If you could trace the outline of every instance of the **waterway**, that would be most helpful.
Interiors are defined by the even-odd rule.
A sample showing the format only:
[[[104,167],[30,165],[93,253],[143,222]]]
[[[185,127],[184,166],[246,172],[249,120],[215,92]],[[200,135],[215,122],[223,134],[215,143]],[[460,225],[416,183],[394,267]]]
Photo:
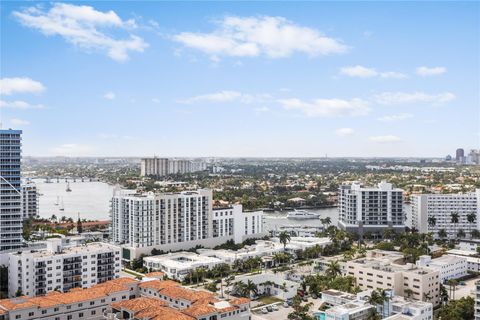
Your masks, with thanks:
[[[82,219],[97,220],[109,220],[110,203],[113,193],[114,187],[106,183],[100,182],[82,182],[77,180],[77,182],[70,181],[71,192],[66,191],[67,184],[64,179],[57,183],[54,179],[52,183],[47,183],[43,180],[35,180],[38,190],[41,195],[39,198],[39,216],[45,218],[50,218],[53,214],[59,217],[63,216],[70,217],[76,220],[79,214]],[[64,211],[60,211],[63,204]],[[59,203],[56,206],[57,198]]]
[[[53,179],[51,183],[47,183],[42,179],[34,180],[41,195],[39,198],[39,216],[45,218],[50,218],[53,214],[59,217],[63,216],[70,217],[76,220],[79,213],[81,218],[92,220],[109,220],[109,207],[114,188],[115,187],[103,182],[76,182],[70,181],[71,192],[66,191],[67,184],[64,179],[57,182]],[[332,222],[331,225],[337,225],[338,217],[338,213],[337,208],[327,208],[323,209],[308,210],[321,214],[319,219],[300,220],[286,219],[287,211],[265,213],[265,226],[266,230],[272,230],[284,226],[322,226],[320,218],[330,217]],[[64,212],[60,210],[63,201]],[[56,206],[57,198],[59,203]]]

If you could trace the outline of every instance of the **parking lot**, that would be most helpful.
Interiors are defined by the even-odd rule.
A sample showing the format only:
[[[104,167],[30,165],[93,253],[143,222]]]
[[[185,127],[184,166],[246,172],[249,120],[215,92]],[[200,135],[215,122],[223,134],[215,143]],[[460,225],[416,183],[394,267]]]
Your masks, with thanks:
[[[475,290],[475,282],[479,280],[480,278],[478,277],[476,278],[465,281],[465,285],[458,285],[456,286],[455,295],[455,300],[457,300],[463,297],[471,296],[474,294]],[[448,292],[449,292],[449,286],[447,285],[445,286]]]
[[[288,307],[286,308],[281,304],[278,311],[273,311],[266,314],[261,313],[260,310],[253,312],[252,313],[252,319],[255,320],[272,320],[287,319],[289,313],[293,311],[293,307]],[[321,304],[321,299],[315,299],[309,298],[307,302],[304,303],[312,302],[314,304],[313,305],[310,310],[312,312],[318,310]]]

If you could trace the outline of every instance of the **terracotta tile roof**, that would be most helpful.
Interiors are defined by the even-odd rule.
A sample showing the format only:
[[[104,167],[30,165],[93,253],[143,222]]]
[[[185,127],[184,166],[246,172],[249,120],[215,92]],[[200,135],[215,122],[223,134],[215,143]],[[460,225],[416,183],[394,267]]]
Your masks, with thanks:
[[[167,303],[157,298],[147,297],[139,297],[134,299],[117,302],[112,304],[112,308],[119,309],[127,310],[133,312],[138,312],[148,308],[167,305]]]
[[[149,278],[155,277],[162,278],[165,274],[164,272],[158,271],[154,271],[156,272],[152,272],[145,274],[145,277],[151,277]]]
[[[86,289],[78,288],[73,289],[65,293],[54,291],[50,292],[43,296],[31,297],[32,298],[24,296],[16,298],[0,300],[0,309],[7,310],[14,310],[32,308],[46,308],[54,306],[92,300],[107,296],[114,292],[127,291],[129,290],[128,285],[139,281],[129,278],[120,278],[98,284]]]
[[[136,319],[166,320],[194,320],[196,319],[182,312],[167,306],[166,307],[166,302],[156,298],[146,297],[141,297],[130,300],[123,301],[112,304],[112,308],[119,310],[127,310],[133,313]]]
[[[196,317],[204,316],[217,313],[217,309],[212,305],[208,303],[195,303],[190,307],[183,310],[183,312],[191,316]]]
[[[181,299],[193,302],[200,300],[208,300],[214,298],[213,294],[207,292],[201,291],[197,291],[179,286],[171,286],[161,290],[161,294],[175,299]]]
[[[151,318],[151,320],[196,320],[195,318],[169,307],[161,307],[159,311],[155,317]]]
[[[20,296],[22,297],[18,297],[10,299],[4,299],[0,300],[0,308],[6,310],[15,310],[29,308],[36,307],[36,305],[30,302],[30,298],[26,296]]]
[[[245,304],[250,302],[250,299],[241,297],[242,298],[237,298],[229,301],[230,303],[230,304],[234,305],[238,305]]]
[[[158,290],[156,291],[162,290],[168,287],[176,286],[180,286],[180,284],[174,281],[170,280],[166,280],[162,281],[158,280],[153,280],[149,281],[143,282],[139,285],[140,288],[144,288],[153,289]]]

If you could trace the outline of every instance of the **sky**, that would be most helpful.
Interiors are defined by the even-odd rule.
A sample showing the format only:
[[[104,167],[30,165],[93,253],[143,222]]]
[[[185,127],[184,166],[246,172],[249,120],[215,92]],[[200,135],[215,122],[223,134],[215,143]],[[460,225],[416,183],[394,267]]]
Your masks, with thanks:
[[[23,154],[27,156],[149,156],[196,157],[202,156],[245,157],[443,157],[461,147],[467,150],[480,147],[480,4],[476,2],[129,2],[97,1],[68,2],[2,1],[0,5],[1,32],[0,65],[0,121],[4,128],[23,129]]]

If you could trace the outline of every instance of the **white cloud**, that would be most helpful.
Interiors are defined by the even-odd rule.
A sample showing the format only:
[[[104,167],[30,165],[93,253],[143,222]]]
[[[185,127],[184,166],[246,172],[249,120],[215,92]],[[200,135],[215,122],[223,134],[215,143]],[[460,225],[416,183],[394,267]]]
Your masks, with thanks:
[[[382,136],[371,136],[369,139],[370,141],[380,143],[392,143],[399,142],[402,140],[398,137],[393,135],[386,135]]]
[[[62,37],[68,42],[74,45],[87,50],[93,49],[99,51],[105,52],[111,58],[117,61],[124,61],[128,59],[130,51],[142,52],[149,46],[143,39],[135,35],[129,34],[129,38],[121,39],[117,39],[102,31],[103,28],[108,28],[111,34],[112,29],[121,29],[126,30],[134,28],[136,24],[134,20],[128,20],[124,21],[113,11],[104,12],[98,11],[90,6],[77,6],[72,4],[60,3],[54,3],[49,11],[43,11],[38,7],[30,7],[23,10],[13,12],[13,15],[25,26],[36,29],[48,36],[54,35],[58,35]]]
[[[384,72],[380,73],[380,77],[382,78],[403,79],[408,78],[408,76],[404,74],[403,73],[390,71],[391,72]]]
[[[366,78],[375,77],[379,74],[378,73],[375,69],[369,68],[362,66],[358,65],[356,66],[344,67],[340,69],[340,73],[351,77],[355,77]]]
[[[355,98],[350,100],[334,99],[317,99],[310,102],[306,102],[296,98],[284,99],[277,101],[287,110],[298,110],[308,117],[324,117],[347,116],[353,116],[366,115],[371,110],[367,102],[359,98]]]
[[[421,66],[416,69],[416,73],[419,75],[424,77],[431,76],[439,75],[447,72],[447,69],[444,67],[434,67],[428,68],[430,67]]]
[[[354,66],[350,66],[340,68],[340,74],[345,75],[350,77],[367,78],[378,77],[387,79],[388,78],[399,79],[408,78],[405,74],[397,72],[390,71],[386,72],[379,72],[375,69],[366,67],[359,65]]]
[[[46,107],[45,106],[41,104],[33,105],[27,102],[19,100],[13,101],[8,101],[0,100],[0,108],[4,108],[21,109],[43,109]]]
[[[209,55],[213,58],[220,56],[248,57],[265,56],[271,58],[278,58],[287,57],[296,52],[306,53],[311,56],[345,53],[349,48],[340,41],[326,36],[314,29],[297,25],[282,17],[263,16],[259,17],[241,17],[229,16],[218,22],[218,29],[211,33],[205,33],[183,32],[174,36],[174,40],[181,43],[187,47],[199,50]]]
[[[449,92],[445,92],[437,94],[429,94],[422,92],[404,93],[406,92],[384,92],[374,96],[374,100],[379,104],[390,105],[412,103],[431,103],[437,105],[446,103],[451,101],[455,99],[455,95]]]
[[[30,124],[30,122],[29,121],[16,118],[12,118],[10,121],[12,125],[19,126],[25,126]]]
[[[243,103],[248,104],[256,102],[264,102],[272,98],[267,94],[253,94],[243,93],[236,91],[223,90],[223,91],[195,96],[189,98],[177,100],[176,103],[191,104],[202,102],[224,103],[236,101]]]
[[[335,129],[335,134],[339,136],[345,136],[352,135],[354,132],[355,131],[351,128],[340,128],[336,130]]]
[[[379,121],[386,122],[392,122],[405,120],[413,117],[413,115],[408,113],[401,113],[403,114],[389,115],[378,118]]]
[[[45,88],[42,83],[38,82],[26,77],[17,77],[13,78],[4,78],[0,79],[0,95],[9,95],[17,93],[37,93],[44,92]]]
[[[102,96],[106,99],[110,100],[114,100],[116,97],[115,93],[110,91],[108,92],[107,92]]]
[[[56,155],[63,156],[84,156],[89,155],[92,153],[93,149],[91,146],[79,144],[71,143],[67,144],[63,144],[59,146],[50,149],[51,152]]]

